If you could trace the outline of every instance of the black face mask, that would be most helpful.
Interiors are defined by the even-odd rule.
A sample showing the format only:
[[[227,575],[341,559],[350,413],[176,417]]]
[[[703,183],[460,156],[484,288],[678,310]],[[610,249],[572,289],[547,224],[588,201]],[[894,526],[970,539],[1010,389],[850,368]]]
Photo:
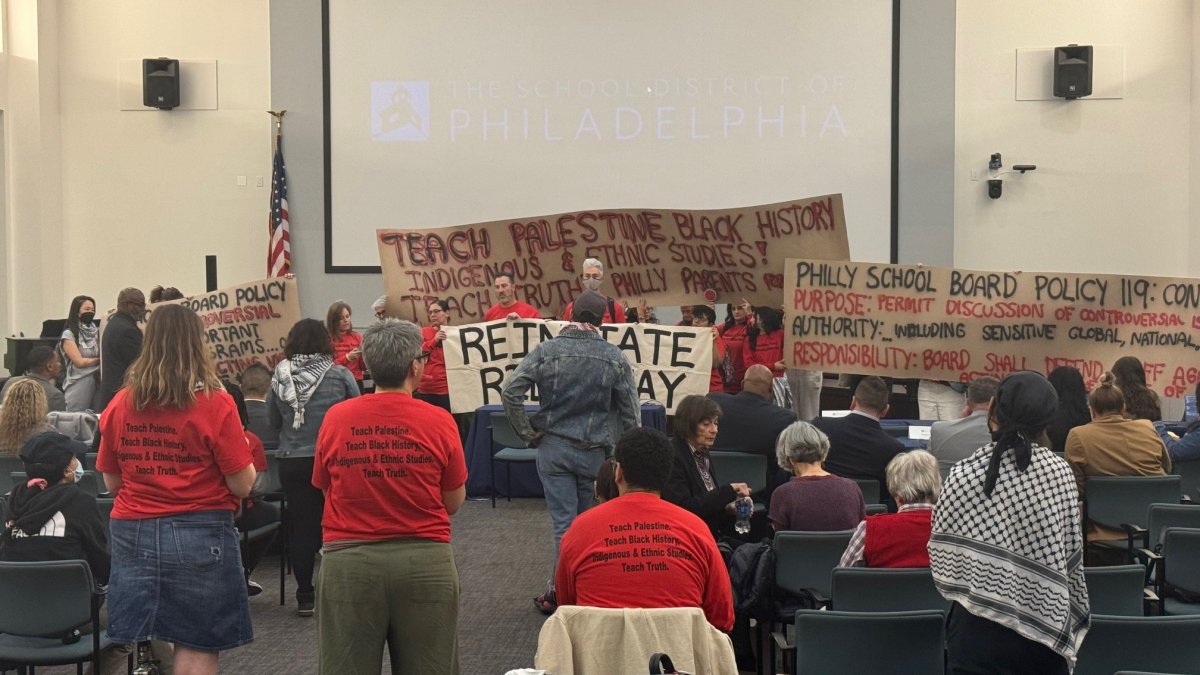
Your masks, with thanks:
[[[95,312],[85,312],[79,316],[79,321],[85,324],[89,324],[93,322],[95,316]]]

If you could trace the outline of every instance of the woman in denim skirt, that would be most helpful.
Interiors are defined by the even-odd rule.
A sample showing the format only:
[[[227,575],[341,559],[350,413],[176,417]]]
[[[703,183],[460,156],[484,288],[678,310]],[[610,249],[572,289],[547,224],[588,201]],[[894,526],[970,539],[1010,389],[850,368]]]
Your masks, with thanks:
[[[97,465],[110,492],[116,493],[111,523],[112,568],[109,589],[109,635],[118,644],[155,639],[175,644],[174,668],[179,673],[216,673],[219,652],[253,640],[240,552],[233,519],[241,499],[249,495],[255,476],[251,453],[242,430],[234,401],[224,390],[202,338],[202,322],[192,310],[179,304],[156,308],[147,323],[141,354],[129,368],[125,384],[103,413]]]

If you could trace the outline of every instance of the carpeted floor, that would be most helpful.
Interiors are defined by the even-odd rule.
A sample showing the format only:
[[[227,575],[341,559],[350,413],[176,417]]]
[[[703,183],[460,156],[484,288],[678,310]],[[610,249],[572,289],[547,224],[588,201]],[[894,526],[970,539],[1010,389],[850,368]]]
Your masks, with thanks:
[[[543,590],[551,559],[551,527],[543,500],[519,499],[509,503],[500,500],[493,511],[489,501],[468,501],[452,520],[452,539],[462,587],[458,626],[462,675],[498,675],[514,668],[532,667],[540,628],[545,618],[533,608],[532,598]],[[296,587],[289,578],[287,589],[288,605],[279,606],[278,555],[269,555],[253,576],[266,590],[251,601],[255,640],[251,645],[222,653],[220,672],[244,675],[299,675],[316,672],[316,618],[298,618],[292,596]],[[75,672],[74,667],[38,669],[39,673],[62,675]],[[390,672],[385,656],[384,672]]]

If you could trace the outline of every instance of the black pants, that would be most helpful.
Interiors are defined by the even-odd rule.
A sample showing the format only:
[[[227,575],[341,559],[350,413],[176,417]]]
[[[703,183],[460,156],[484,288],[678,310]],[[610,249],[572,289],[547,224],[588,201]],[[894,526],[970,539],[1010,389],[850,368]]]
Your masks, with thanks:
[[[287,500],[289,525],[290,523],[288,545],[293,574],[298,586],[297,596],[313,593],[313,573],[316,555],[322,544],[322,521],[324,498],[322,492],[311,484],[314,461],[312,457],[279,459],[279,478]]]
[[[256,497],[245,501],[241,516],[234,522],[240,533],[247,532],[280,521],[280,510],[276,505]],[[274,539],[270,536],[241,545],[242,561],[248,578],[256,568]]]
[[[987,674],[1004,675],[1068,675],[1068,670],[1066,659],[1045,645],[1028,639],[1008,628],[990,620],[975,616],[958,604],[953,603],[947,619],[947,646],[949,661],[948,672],[954,675],[983,675]]]

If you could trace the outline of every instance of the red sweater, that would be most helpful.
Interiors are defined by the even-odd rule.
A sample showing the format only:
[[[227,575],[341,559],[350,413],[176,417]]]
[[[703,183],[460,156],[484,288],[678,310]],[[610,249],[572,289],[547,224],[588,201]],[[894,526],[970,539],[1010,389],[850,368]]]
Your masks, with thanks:
[[[352,331],[345,334],[338,339],[331,339],[334,352],[334,364],[346,367],[351,373],[356,381],[361,382],[364,377],[363,361],[361,355],[356,359],[352,361],[347,358],[348,353],[361,346],[362,340],[361,334]]]
[[[874,515],[866,517],[864,560],[869,568],[902,568],[929,567],[930,563],[927,547],[931,534],[933,509],[916,509],[899,513]]]
[[[747,326],[744,322],[734,324],[727,328],[723,325],[719,329],[719,333],[725,344],[731,358],[733,367],[733,380],[724,388],[727,393],[736,394],[742,390],[742,383],[747,366],[743,360],[743,344],[746,340]]]
[[[775,364],[783,359],[784,330],[780,329],[772,333],[759,333],[756,338],[754,348],[751,348],[750,338],[746,338],[742,345],[743,355],[743,371],[753,365],[762,365],[773,371],[774,377],[784,377],[784,371],[775,369]]]
[[[448,385],[444,354],[443,341],[436,341],[436,335],[440,329],[434,326],[427,326],[422,328],[422,349],[429,352],[430,356],[425,365],[422,377],[418,385],[417,391],[424,394],[448,395]]]

